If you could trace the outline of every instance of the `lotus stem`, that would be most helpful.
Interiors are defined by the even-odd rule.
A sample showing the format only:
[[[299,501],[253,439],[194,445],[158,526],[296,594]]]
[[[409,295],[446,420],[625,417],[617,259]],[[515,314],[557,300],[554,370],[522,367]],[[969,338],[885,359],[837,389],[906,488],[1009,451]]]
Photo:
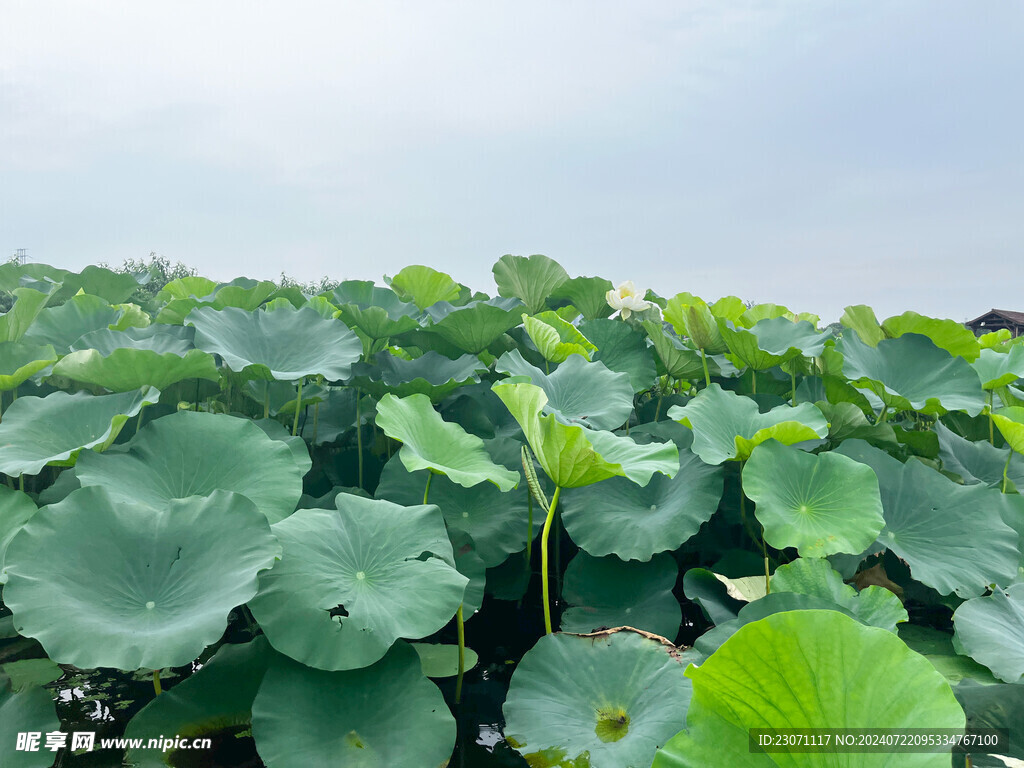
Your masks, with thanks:
[[[18,482],[19,490],[20,491],[24,492],[24,475],[20,473]]]
[[[153,670],[153,676],[152,676],[155,693],[156,697],[162,694],[162,689],[160,679],[160,674],[159,670]]]
[[[989,390],[988,397],[988,420],[990,444],[994,446],[995,445],[994,441],[993,410],[993,390]]]
[[[264,411],[263,419],[269,419],[269,385],[265,388]]]
[[[465,637],[464,624],[463,607],[460,603],[456,616],[457,624],[458,648],[458,670],[455,693],[455,701],[456,705],[460,704],[465,667]]]
[[[142,426],[145,405],[140,406],[136,427],[136,433],[138,433]]]
[[[527,569],[529,570],[531,558],[532,558],[532,543],[533,533],[532,529],[533,519],[533,501],[532,494],[528,494],[528,527],[527,532],[526,555]]]
[[[548,539],[561,489],[560,485],[556,487],[546,518],[541,541],[542,577],[543,606],[544,610],[545,630],[546,634],[552,633],[551,615],[549,597],[548,548]]]
[[[358,387],[356,390],[356,426],[357,448],[358,480],[358,488],[363,489],[363,452],[361,428],[360,399],[360,391]]]
[[[319,402],[317,402],[314,407],[314,419],[313,432],[312,443],[315,447],[317,441],[318,431],[318,422]]]
[[[796,406],[796,380],[795,365],[791,370],[791,380],[792,388],[791,405]]]
[[[660,413],[660,409],[662,404],[663,392],[660,392],[658,396],[654,418],[655,424],[659,419]]]
[[[769,560],[766,545],[763,536],[763,529],[762,527],[761,545],[764,558],[765,578],[766,595],[770,593],[770,581]]]
[[[299,379],[295,411],[292,430],[292,436],[296,436],[298,432],[298,426],[304,380],[304,378]]]
[[[756,371],[751,367],[752,392],[753,396],[757,394],[756,379]]]
[[[425,505],[428,503],[429,491],[433,475],[433,471],[428,470],[428,477],[426,483],[423,499],[423,504]]]
[[[705,351],[703,347],[701,347],[701,357],[703,369],[704,377],[705,377],[706,387],[710,387],[710,378]]]
[[[883,408],[879,414],[876,420],[875,424],[876,426],[880,424],[885,422],[888,416],[888,406],[885,404],[883,404]]]
[[[1007,459],[1004,465],[1002,476],[1002,485],[1001,489],[1002,493],[1006,493],[1007,484],[1008,480],[1008,469],[1013,453],[1013,449],[1011,448],[1008,455]]]

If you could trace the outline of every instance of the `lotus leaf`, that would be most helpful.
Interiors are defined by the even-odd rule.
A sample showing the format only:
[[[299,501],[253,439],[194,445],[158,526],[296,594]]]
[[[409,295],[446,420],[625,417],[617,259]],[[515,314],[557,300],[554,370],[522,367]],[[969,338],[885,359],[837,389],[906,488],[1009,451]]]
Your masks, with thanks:
[[[436,319],[433,325],[427,327],[424,332],[437,335],[461,351],[475,355],[481,353],[508,330],[521,323],[522,306],[517,300],[493,299],[492,300],[475,302],[464,307],[445,307],[450,310]],[[438,308],[447,303],[440,303],[431,308],[427,314],[433,316]]]
[[[389,436],[403,443],[399,456],[410,473],[423,469],[446,476],[455,483],[468,488],[485,481],[493,484],[505,492],[519,485],[519,475],[491,461],[481,439],[464,431],[459,425],[447,422],[433,408],[428,397],[416,394],[402,399],[389,394],[381,399],[377,406],[377,426]]]
[[[676,549],[692,537],[715,513],[723,492],[723,472],[720,467],[708,466],[686,448],[679,450],[680,469],[673,478],[655,474],[646,486],[640,487],[625,477],[614,477],[597,485],[568,490],[562,496],[562,520],[572,540],[593,556],[613,554],[628,560],[649,560],[655,553]],[[621,534],[626,528],[630,531],[629,537]]]
[[[996,588],[989,596],[970,599],[957,608],[953,618],[956,631],[955,640],[974,660],[986,666],[1000,679],[1007,682],[1024,682],[1024,582],[1004,590]]]
[[[691,568],[684,573],[683,590],[687,598],[700,606],[705,616],[714,624],[722,624],[737,618],[739,612],[749,601],[745,598],[736,596],[730,588],[729,581],[720,575],[703,568]]]
[[[644,392],[652,387],[657,374],[654,358],[647,344],[644,335],[626,323],[610,319],[598,319],[581,324],[580,331],[599,349],[591,355],[591,359],[596,362],[601,362],[612,371],[628,374],[634,392]]]
[[[79,274],[68,272],[59,278],[60,287],[54,294],[54,300],[58,302],[66,301],[79,293],[94,295],[114,304],[126,301],[139,286],[139,282],[133,275],[115,272],[107,268],[89,264]],[[57,275],[51,275],[55,280]]]
[[[348,494],[339,494],[336,499],[337,510],[304,509],[272,526],[285,551],[273,570],[261,576],[259,593],[249,605],[274,648],[310,666],[328,670],[353,669],[378,661],[399,637],[418,638],[434,633],[452,619],[461,603],[468,579],[455,569],[442,515],[436,506],[403,507],[383,500],[370,500]]]
[[[58,665],[48,658],[26,659],[19,661],[15,661],[0,665],[0,679],[7,677],[14,692],[19,693],[35,687],[46,685],[64,676],[64,670]]]
[[[280,310],[272,312],[250,311],[231,307],[219,310],[208,307],[194,309],[187,317],[187,323],[196,327],[195,344],[201,349],[221,355],[230,369],[253,378],[285,380],[294,380],[313,375],[321,375],[330,380],[343,380],[350,377],[352,364],[362,355],[362,343],[342,322],[323,319],[313,308],[306,307],[296,310]]]
[[[978,358],[972,364],[982,383],[982,387],[986,390],[994,390],[1013,383],[1024,376],[1024,347],[1018,345],[1010,348],[1007,353],[1000,353],[990,349],[982,349]]]
[[[844,442],[838,452],[871,467],[878,478],[882,498],[885,527],[877,540],[909,564],[913,577],[944,594],[953,592],[962,597],[976,596],[992,583],[1009,583],[1016,575],[1020,558],[1017,533],[1001,520],[1002,493],[980,485],[961,486],[914,459],[903,464],[882,451],[858,440]],[[984,551],[985,558],[977,558],[968,553]]]
[[[966,679],[976,680],[986,685],[997,685],[998,681],[987,668],[965,655],[959,655],[954,648],[953,635],[927,627],[903,623],[899,625],[897,632],[908,647],[928,659],[933,666],[951,685],[956,685]]]
[[[1008,747],[1003,756],[1024,761],[1024,732],[1018,726],[1020,715],[1024,710],[1024,684],[1006,685],[987,685],[971,680],[965,680],[954,688],[954,693],[966,713],[969,726],[975,728],[995,728],[1009,730]],[[987,768],[991,766],[1002,768],[1013,764],[992,755],[975,752],[971,756],[971,761],[967,768]],[[955,761],[960,756],[954,756]]]
[[[844,327],[854,330],[863,342],[869,346],[874,347],[880,341],[887,338],[886,332],[882,329],[872,308],[865,305],[853,305],[846,307],[840,321]]]
[[[1024,454],[1024,406],[1011,406],[999,410],[992,415],[993,422],[1013,451],[1019,454]]]
[[[463,531],[472,537],[478,555],[487,568],[497,566],[507,558],[509,554],[523,550],[527,540],[527,501],[524,493],[506,493],[492,483],[481,482],[471,487],[465,487],[442,475],[431,479],[429,502],[440,507],[449,530]],[[399,456],[395,456],[384,467],[376,493],[377,497],[406,506],[414,506],[422,502],[429,471],[423,470],[409,473]],[[535,513],[534,522],[536,528],[543,522],[543,516]]]
[[[541,388],[529,383],[494,384],[493,390],[502,400],[521,426],[539,462],[556,486],[564,488],[580,487],[615,476],[625,476],[638,485],[646,485],[656,471],[673,478],[679,469],[678,449],[673,443],[640,445],[628,438],[610,433],[562,424],[553,415],[541,416],[547,397]]]
[[[256,594],[258,572],[271,566],[280,550],[267,522],[251,501],[240,495],[217,490],[210,497],[173,500],[159,507],[117,500],[101,487],[79,489],[57,504],[43,508],[29,520],[8,547],[4,599],[13,612],[19,634],[36,638],[56,662],[84,667],[157,668],[186,665],[223,634],[229,610]]]
[[[25,287],[20,287],[13,290],[14,302],[11,308],[7,313],[0,315],[0,341],[19,341],[31,326],[50,298],[49,292],[43,292]]]
[[[527,333],[545,359],[550,362],[561,363],[571,355],[580,355],[589,361],[596,347],[573,325],[552,311],[545,311],[534,316],[522,315],[523,324]]]
[[[526,305],[528,314],[535,314],[544,308],[546,299],[558,290],[569,278],[568,274],[557,262],[543,255],[538,254],[528,257],[509,255],[502,256],[491,269],[500,296],[519,298]]]
[[[703,375],[703,367],[704,363],[698,351],[687,346],[671,332],[665,330],[664,324],[653,321],[644,321],[643,325],[647,331],[650,340],[665,373],[676,380],[687,380],[697,378]],[[714,372],[718,374],[717,367]]]
[[[788,445],[827,436],[828,425],[820,411],[808,402],[796,406],[780,405],[762,414],[753,400],[722,389],[718,384],[711,384],[684,406],[673,406],[668,413],[669,417],[691,428],[694,433],[693,450],[706,464],[717,465],[728,460],[746,460],[756,446],[770,439]]]
[[[417,653],[405,643],[399,643],[382,659],[368,668],[339,672],[324,672],[281,659],[269,667],[252,708],[253,736],[260,755],[269,768],[308,768],[312,766],[351,766],[355,768],[416,768],[445,765],[455,744],[457,726],[439,690],[424,676]]]
[[[412,301],[421,311],[439,301],[455,301],[460,295],[460,286],[448,275],[426,266],[412,265],[404,268],[392,278],[384,277],[386,281],[403,301]]]
[[[52,365],[57,359],[57,355],[51,345],[38,346],[17,341],[1,341],[0,346],[0,392],[14,389],[34,375]]]
[[[606,295],[608,291],[613,289],[613,285],[608,279],[597,277],[581,277],[567,279],[551,294],[550,298],[556,300],[563,299],[567,300],[579,310],[585,320],[591,320],[609,316],[613,311],[612,307],[606,302]]]
[[[81,455],[75,471],[82,486],[102,486],[116,499],[127,502],[134,501],[158,507],[170,500],[198,496],[208,496],[216,490],[233,491],[248,497],[273,524],[293,513],[302,491],[302,477],[308,467],[308,456],[297,461],[291,445],[269,437],[254,422],[225,415],[181,411],[149,423],[132,439],[126,452]]]
[[[479,380],[478,372],[487,369],[475,355],[465,355],[453,360],[432,351],[412,360],[406,360],[383,350],[376,355],[372,365],[359,363],[353,366],[354,384],[379,397],[389,393],[402,397],[417,394],[428,395],[433,402],[438,402],[460,387]]]
[[[35,513],[37,509],[31,498],[21,491],[15,491],[0,485],[0,586],[7,581],[4,569],[6,551],[11,541],[24,525]]]
[[[73,343],[86,333],[94,330],[106,328],[117,322],[122,313],[99,297],[84,294],[74,296],[62,305],[42,309],[22,338],[25,342],[37,345],[51,345],[61,354],[67,352]]]
[[[126,739],[156,739],[171,734],[197,738],[219,735],[226,736],[229,744],[233,737],[249,728],[253,703],[273,653],[264,637],[258,636],[252,642],[240,645],[224,644],[198,672],[154,699],[134,716],[125,729]],[[162,752],[151,749],[128,749],[125,761],[137,768],[164,768],[186,758],[186,753]]]
[[[665,310],[665,318],[673,327],[679,336],[689,338],[697,348],[702,350],[707,354],[720,354],[728,349],[716,319],[716,313],[704,301],[687,293],[678,295],[668,301]],[[740,301],[741,313],[743,305]],[[739,317],[730,317],[731,320]]]
[[[462,605],[464,620],[468,621],[481,608],[485,593],[487,568],[477,551],[475,543],[467,532],[456,529],[449,529],[449,535],[454,555],[454,562],[457,570],[469,580],[464,593]],[[480,485],[479,487],[492,487]]]
[[[411,646],[419,656],[423,674],[427,677],[434,678],[455,677],[458,673],[458,653],[459,649],[457,645],[424,643],[410,643]],[[469,672],[478,662],[478,654],[470,648],[464,648],[465,659],[464,670]]]
[[[517,349],[502,355],[495,365],[495,370],[513,376],[525,377],[543,390],[548,399],[544,409],[544,414],[553,414],[564,424],[578,424],[600,430],[610,430],[620,427],[628,420],[633,409],[633,390],[626,374],[613,372],[600,362],[589,362],[577,355],[571,356],[549,375],[527,362]]]
[[[147,388],[139,391],[101,396],[94,396],[84,392],[70,394],[58,390],[42,398],[32,396],[20,398],[9,407],[0,426],[0,470],[10,475],[37,474],[48,464],[72,466],[83,449],[105,450],[116,438],[127,419],[137,414],[143,406],[157,402],[160,394],[156,389]]]
[[[821,354],[828,334],[818,333],[812,324],[806,321],[794,322],[785,317],[775,317],[761,320],[748,329],[737,327],[727,320],[719,320],[720,331],[731,352],[744,363],[755,370],[765,370],[802,355],[815,357]]]
[[[930,665],[889,632],[864,626],[839,612],[814,610],[778,613],[742,627],[699,667],[690,666],[686,672],[693,682],[693,695],[687,718],[687,730],[676,735],[658,752],[653,768],[718,765],[741,766],[816,766],[825,764],[855,768],[881,766],[908,768],[949,766],[950,754],[906,753],[760,753],[749,750],[749,728],[897,728],[914,727],[962,729],[966,719],[947,682]]]
[[[950,319],[939,319],[923,316],[915,312],[909,311],[901,315],[887,318],[881,326],[886,335],[891,338],[897,338],[908,333],[917,334],[927,337],[938,347],[945,350],[955,357],[961,357],[972,363],[979,357],[980,346],[975,334],[963,324]]]
[[[53,699],[46,689],[35,686],[21,692],[14,692],[9,681],[0,674],[0,743],[3,747],[4,768],[49,768],[54,762],[54,753],[49,751],[15,751],[18,735],[27,732],[42,734],[59,730],[61,724],[56,714]]]
[[[109,328],[101,328],[83,335],[71,345],[71,351],[88,350],[95,350],[105,357],[117,350],[126,348],[151,351],[161,354],[171,354],[182,356],[195,349],[194,340],[195,328],[154,324],[144,327],[134,327],[121,330],[113,330]]]
[[[802,557],[821,557],[839,552],[858,553],[866,549],[876,538],[884,526],[882,506],[877,479],[871,469],[848,457],[832,452],[813,455],[771,440],[755,448],[742,470],[743,490],[756,504],[755,515],[764,527],[764,540],[777,549],[795,547]]]
[[[648,563],[625,562],[614,556],[596,558],[580,551],[567,566],[564,579],[563,598],[571,607],[562,614],[560,629],[565,632],[588,633],[604,628],[625,625],[648,631],[673,641],[678,632],[682,617],[679,603],[672,593],[678,577],[678,566],[672,556],[667,554],[655,555]]]
[[[958,435],[944,425],[941,421],[937,421],[934,426],[940,445],[939,457],[944,471],[953,473],[959,476],[964,484],[982,483],[990,487],[1000,487],[1003,481],[1003,472],[1005,467],[1009,479],[1013,481],[1016,487],[1024,487],[1024,456],[1005,448],[997,448],[986,442],[972,442]]]
[[[186,379],[203,379],[218,381],[219,375],[213,356],[205,352],[193,349],[181,356],[172,353],[160,354],[150,350],[123,348],[114,350],[106,357],[96,350],[74,351],[60,360],[53,368],[54,375],[66,376],[73,380],[102,387],[113,392],[124,392],[150,386],[162,389]]]
[[[968,362],[938,347],[927,337],[908,332],[898,338],[879,341],[876,346],[870,347],[855,336],[845,336],[837,345],[837,350],[844,356],[843,373],[855,387],[868,390],[878,396],[886,407],[902,410],[916,410],[923,413],[941,413],[945,410],[964,410],[971,415],[980,414],[985,405],[980,379]]]
[[[547,634],[525,655],[513,674],[504,708],[506,735],[532,766],[540,768],[583,765],[592,768],[648,768],[657,748],[684,725],[691,690],[676,648],[628,629],[589,636]]]

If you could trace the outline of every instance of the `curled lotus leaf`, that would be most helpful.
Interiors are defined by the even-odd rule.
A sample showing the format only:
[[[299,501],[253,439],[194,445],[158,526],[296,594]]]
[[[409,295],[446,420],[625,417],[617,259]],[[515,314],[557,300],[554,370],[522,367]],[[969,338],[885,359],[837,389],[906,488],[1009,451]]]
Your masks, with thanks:
[[[647,343],[645,335],[628,324],[617,320],[607,319],[599,319],[581,323],[580,331],[598,347],[597,351],[592,354],[592,361],[602,363],[612,371],[627,374],[634,392],[642,392],[651,389],[657,374],[654,356]]]
[[[907,311],[900,315],[887,318],[881,325],[882,329],[889,338],[897,338],[908,333],[917,334],[927,337],[938,347],[945,350],[954,356],[963,358],[972,363],[979,357],[980,345],[974,333],[963,324],[950,319],[941,319],[924,316],[912,311]]]
[[[843,355],[843,373],[853,386],[873,392],[885,406],[899,410],[914,410],[924,413],[941,413],[947,410],[963,410],[973,416],[978,415],[986,405],[979,375],[964,358],[954,356],[934,344],[931,339],[918,334],[908,333],[897,338],[881,340],[873,347],[863,343],[857,335],[844,335],[835,348]]]
[[[701,299],[688,293],[679,294],[668,301],[665,310],[665,319],[669,322],[680,337],[688,338],[698,349],[704,350],[705,354],[719,354],[727,351],[728,347],[721,333],[716,316],[721,316]]]
[[[660,364],[659,373],[663,368],[665,373],[677,380],[688,380],[703,377],[703,364],[699,351],[688,346],[670,330],[666,329],[665,324],[654,321],[644,321],[643,323]],[[709,367],[709,374],[719,372],[711,360],[707,360]]]
[[[818,332],[812,324],[806,321],[794,322],[786,317],[771,317],[760,320],[749,328],[737,327],[730,320],[718,320],[721,333],[731,353],[746,365],[755,370],[765,370],[801,356],[819,356],[823,350],[828,334]]]
[[[351,375],[351,367],[362,355],[362,344],[356,334],[339,321],[325,319],[314,309],[306,306],[296,310],[284,308],[272,312],[252,311],[230,307],[220,310],[201,306],[190,313],[185,321],[196,328],[195,342],[197,347],[208,352],[219,354],[231,370],[253,378],[293,381],[308,376],[321,375],[331,381],[348,379]]]
[[[589,361],[596,347],[578,328],[550,309],[533,316],[521,315],[525,330],[545,360],[558,363],[564,362],[570,355],[580,355]]]
[[[944,594],[955,593],[961,597],[979,596],[990,584],[1008,584],[1015,578],[1021,558],[1017,532],[1003,521],[1005,501],[998,490],[979,485],[962,486],[916,460],[903,463],[860,440],[847,440],[837,451],[871,467],[878,478],[885,525],[877,540],[908,564],[914,578]],[[964,557],[963,552],[985,552],[985,558]]]
[[[374,665],[349,671],[320,671],[280,657],[268,668],[252,708],[252,731],[258,752],[267,765],[276,768],[308,768],[312,766],[357,766],[361,768],[416,768],[446,765],[456,742],[456,723],[439,689],[424,676],[419,656],[407,643],[398,643]]]
[[[505,299],[491,299],[486,301],[476,301],[464,306],[455,307],[443,302],[435,305],[426,311],[428,316],[436,317],[433,324],[425,328],[423,332],[438,336],[461,351],[475,355],[484,351],[507,331],[521,323],[522,307],[520,301]],[[438,310],[442,308],[446,311],[442,314]]]
[[[659,750],[652,768],[703,768],[710,765],[762,768],[783,764],[796,767],[822,765],[823,754],[810,752],[766,753],[750,749],[750,728],[946,728],[960,730],[965,726],[965,717],[949,685],[931,665],[890,632],[863,625],[838,612],[825,610],[795,610],[771,615],[742,627],[707,660],[686,670],[694,688],[685,729]],[[949,765],[949,753],[838,753],[829,764],[851,768],[936,768]]]
[[[48,768],[54,764],[54,754],[48,751],[15,750],[14,746],[18,743],[19,734],[30,733],[43,734],[60,730],[61,724],[56,713],[53,698],[48,690],[38,685],[16,693],[8,678],[0,673],[0,742],[3,746],[4,768]]]
[[[14,490],[4,487],[0,487],[0,586],[7,581],[4,569],[6,551],[11,541],[29,519],[35,514],[37,507],[30,497],[23,492]]]
[[[82,392],[71,394],[60,391],[53,392],[42,398],[31,396],[19,398],[5,411],[0,429],[0,471],[16,476],[20,474],[38,474],[45,465],[72,466],[83,449],[105,450],[117,437],[128,418],[136,415],[144,405],[156,403],[159,398],[158,390],[149,387],[139,391],[97,396]]]
[[[971,365],[980,377],[984,390],[994,390],[1012,384],[1024,375],[1024,346],[1016,345],[1003,354],[991,349],[982,349],[978,358]]]
[[[230,610],[256,594],[258,571],[271,567],[280,550],[265,518],[245,496],[219,491],[206,498],[175,499],[158,508],[114,498],[102,488],[93,487],[76,490],[59,503],[41,509],[25,525],[8,547],[6,565],[8,578],[3,598],[14,614],[16,628],[21,635],[37,638],[54,661],[84,668],[153,669],[187,664],[223,635]]]
[[[503,491],[509,491],[519,484],[519,474],[493,462],[487,453],[482,439],[465,431],[461,426],[444,420],[425,395],[412,395],[403,399],[387,394],[378,402],[376,424],[388,436],[403,442],[399,455],[406,468],[411,472],[423,469],[446,476],[455,483],[468,488],[483,482],[490,482]]]
[[[567,301],[577,308],[586,320],[608,317],[614,310],[606,301],[607,292],[613,289],[613,284],[605,278],[580,276],[563,281],[550,297],[554,301]]]
[[[82,486],[103,486],[116,499],[160,506],[170,500],[209,495],[218,490],[236,492],[249,498],[271,522],[277,522],[293,512],[302,494],[302,479],[308,460],[297,459],[290,444],[270,437],[256,424],[248,420],[226,415],[181,411],[149,422],[129,443],[126,451],[80,456],[75,474]]]
[[[970,599],[958,607],[953,617],[956,632],[954,645],[959,644],[963,651],[976,661],[988,667],[997,678],[1010,683],[1024,682],[1024,583],[1018,583],[1004,590],[997,588],[989,596]]]
[[[433,505],[405,507],[382,500],[371,500],[343,493],[336,497],[337,510],[302,509],[272,527],[282,544],[283,556],[273,569],[261,576],[259,593],[249,605],[272,645],[279,651],[309,666],[329,670],[353,669],[375,663],[400,638],[422,638],[437,631],[451,620],[462,602],[468,579],[455,569],[452,549],[439,508]]]
[[[218,381],[219,375],[214,358],[209,353],[194,349],[181,356],[171,353],[161,354],[151,350],[128,348],[119,348],[105,356],[96,350],[73,351],[58,362],[53,369],[53,374],[67,377],[72,380],[102,387],[113,392],[124,392],[150,386],[163,390],[185,379],[202,379]]]
[[[500,296],[518,298],[525,304],[528,313],[535,314],[545,307],[546,299],[557,291],[570,277],[564,268],[555,261],[543,255],[538,254],[526,257],[507,254],[501,257],[491,269]]]
[[[421,311],[441,301],[454,301],[459,298],[461,290],[459,284],[449,275],[424,265],[411,265],[404,268],[393,277],[385,276],[385,280],[403,301],[412,301]]]
[[[554,415],[541,415],[548,399],[541,388],[529,383],[501,383],[492,388],[519,423],[538,461],[555,485],[565,488],[581,487],[615,476],[625,476],[638,485],[647,485],[655,472],[674,477],[679,468],[678,447],[673,443],[639,445],[628,437],[607,432],[566,425],[558,421]]]
[[[15,287],[12,292],[14,299],[13,304],[9,311],[0,315],[0,341],[20,341],[51,297],[49,290],[50,287],[43,291],[39,291],[26,287]]]
[[[757,404],[751,399],[723,389],[714,382],[684,406],[673,406],[668,413],[668,417],[692,428],[694,435],[692,449],[706,464],[717,465],[728,460],[746,460],[756,446],[771,439],[787,445],[825,437],[828,432],[828,425],[819,409],[809,403],[801,403],[797,406],[780,405],[765,413],[759,412]]]
[[[764,540],[778,550],[795,546],[802,557],[822,557],[840,552],[859,554],[872,544],[884,527],[883,510],[877,479],[872,469],[846,456],[832,452],[813,455],[771,440],[755,448],[742,470],[743,492],[756,503],[755,515],[764,528]]]
[[[378,397],[389,393],[401,397],[417,394],[427,395],[434,402],[438,402],[460,387],[479,381],[479,373],[487,369],[475,355],[465,355],[453,360],[431,350],[417,358],[407,360],[383,350],[375,356],[372,364],[358,363],[353,366],[353,384]]]
[[[42,309],[23,337],[23,341],[36,345],[52,345],[58,353],[63,354],[67,352],[75,341],[88,332],[109,327],[120,319],[123,311],[112,306],[99,297],[86,294],[73,296],[62,305]]]
[[[525,377],[544,391],[548,399],[543,412],[554,415],[565,424],[578,424],[595,429],[611,430],[623,426],[633,410],[633,391],[628,375],[611,371],[601,362],[589,362],[577,355],[571,356],[551,373],[547,374],[524,359],[518,350],[513,350],[502,355],[495,365],[496,371],[512,376]]]
[[[940,448],[939,455],[943,471],[958,475],[963,483],[967,485],[982,483],[992,488],[1002,487],[1004,468],[1008,479],[1018,488],[1024,488],[1024,456],[1007,447],[998,448],[986,441],[971,441],[958,435],[948,428],[940,421],[936,421],[933,427],[938,438]]]
[[[0,341],[0,393],[14,389],[37,373],[47,368],[57,361],[57,355],[53,347],[49,345],[36,345],[15,341]]]
[[[647,768],[657,748],[684,725],[691,690],[678,649],[663,640],[626,628],[584,636],[558,633],[545,635],[527,652],[513,674],[504,707],[506,737],[532,766],[588,766],[592,768]]]
[[[116,350],[126,348],[151,351],[161,354],[171,354],[182,356],[195,348],[194,341],[195,329],[191,327],[176,326],[160,324],[154,324],[144,327],[135,327],[118,330],[102,328],[83,335],[71,345],[71,351],[94,350],[107,357]]]
[[[1024,406],[1011,406],[1000,409],[992,414],[993,422],[999,430],[1012,450],[1019,454],[1024,454]]]

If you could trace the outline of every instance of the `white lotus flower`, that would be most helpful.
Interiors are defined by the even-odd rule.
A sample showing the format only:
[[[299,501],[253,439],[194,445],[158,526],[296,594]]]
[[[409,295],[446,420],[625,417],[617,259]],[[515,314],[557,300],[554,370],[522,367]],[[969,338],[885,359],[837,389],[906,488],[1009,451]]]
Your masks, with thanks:
[[[606,291],[606,302],[614,309],[620,310],[622,319],[628,319],[631,313],[644,311],[651,307],[651,303],[642,298],[642,293],[638,291],[632,281],[625,281],[616,289]]]

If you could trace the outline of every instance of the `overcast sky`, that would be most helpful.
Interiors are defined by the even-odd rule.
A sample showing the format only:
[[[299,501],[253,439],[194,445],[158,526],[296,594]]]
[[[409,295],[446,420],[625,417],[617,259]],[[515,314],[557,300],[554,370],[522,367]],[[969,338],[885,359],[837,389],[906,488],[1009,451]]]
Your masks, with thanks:
[[[570,273],[631,280],[669,296],[684,289],[712,300],[728,293],[836,318],[848,303],[871,303],[881,318],[907,309],[962,320],[994,307],[1024,310],[1024,2],[727,2],[562,0],[501,2],[138,2],[3,0],[0,10],[0,258],[24,247],[32,259],[68,268],[160,254],[215,278],[292,276],[376,279],[416,262],[433,266],[480,290],[494,291],[489,267],[503,254],[543,253],[561,262]]]

